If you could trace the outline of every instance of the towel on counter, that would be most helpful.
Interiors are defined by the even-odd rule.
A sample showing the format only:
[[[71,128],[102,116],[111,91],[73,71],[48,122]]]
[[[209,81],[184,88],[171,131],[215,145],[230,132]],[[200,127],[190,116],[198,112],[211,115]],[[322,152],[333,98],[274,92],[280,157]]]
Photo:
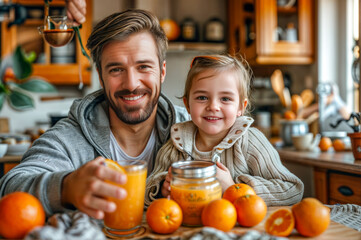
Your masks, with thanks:
[[[106,238],[97,222],[84,213],[80,212],[72,212],[70,213],[56,214],[52,216],[48,219],[47,223],[44,227],[40,227],[36,228],[28,234],[25,238],[25,240],[44,240],[53,239],[82,240],[92,240],[96,239],[102,240]]]
[[[337,204],[333,205],[325,205],[331,209],[331,220],[337,222],[346,226],[354,229],[358,231],[361,231],[361,206],[354,204]]]

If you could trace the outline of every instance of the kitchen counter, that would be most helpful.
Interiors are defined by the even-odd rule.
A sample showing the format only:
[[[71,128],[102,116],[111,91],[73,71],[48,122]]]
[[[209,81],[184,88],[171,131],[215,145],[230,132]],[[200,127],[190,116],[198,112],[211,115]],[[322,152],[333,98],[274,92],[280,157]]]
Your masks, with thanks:
[[[293,163],[300,166],[311,166],[313,174],[313,184],[315,188],[315,197],[325,204],[348,203],[361,205],[361,160],[355,160],[351,151],[339,152],[335,152],[331,151],[327,152],[317,152],[297,151],[292,148],[277,149],[282,162],[287,163]]]
[[[5,155],[4,157],[0,158],[0,177],[2,176],[13,167],[21,161],[22,157],[23,156],[11,156]]]
[[[330,170],[341,171],[361,175],[361,160],[355,160],[351,151],[339,152],[330,151],[328,152],[319,152],[301,151],[297,151],[292,148],[284,148],[282,149],[277,149],[278,152],[282,161],[290,162],[308,165],[316,167],[326,168]]]

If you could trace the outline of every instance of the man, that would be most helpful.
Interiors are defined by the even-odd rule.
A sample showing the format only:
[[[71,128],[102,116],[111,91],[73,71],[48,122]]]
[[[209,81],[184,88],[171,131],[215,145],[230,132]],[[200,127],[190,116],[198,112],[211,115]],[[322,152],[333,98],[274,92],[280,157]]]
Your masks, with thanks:
[[[115,211],[115,203],[106,200],[107,196],[123,199],[126,195],[125,189],[104,182],[107,180],[122,184],[126,182],[126,176],[104,166],[104,158],[120,159],[145,159],[148,163],[148,173],[153,169],[153,161],[159,148],[169,139],[170,126],[176,122],[187,120],[188,116],[185,109],[174,106],[161,92],[161,86],[166,74],[166,64],[165,57],[167,45],[167,39],[155,16],[145,10],[130,10],[114,14],[106,18],[97,24],[89,37],[87,46],[95,63],[103,89],[74,102],[67,118],[59,122],[39,138],[24,156],[20,164],[7,174],[0,181],[0,196],[16,191],[24,191],[32,193],[41,201],[48,215],[58,212],[63,212],[75,208],[97,219],[102,219],[105,212]]]

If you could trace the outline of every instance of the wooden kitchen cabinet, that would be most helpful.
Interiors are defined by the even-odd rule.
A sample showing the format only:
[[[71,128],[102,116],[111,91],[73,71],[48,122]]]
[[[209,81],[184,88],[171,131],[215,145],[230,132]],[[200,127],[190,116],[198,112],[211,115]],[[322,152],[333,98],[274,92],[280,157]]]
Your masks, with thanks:
[[[228,20],[229,24],[228,39],[230,53],[241,53],[248,61],[251,65],[294,64],[311,64],[314,60],[314,46],[315,4],[313,0],[300,0],[294,1],[294,4],[290,6],[277,6],[277,0],[228,0]],[[291,30],[292,26],[296,31]]]
[[[21,45],[26,52],[35,51],[37,55],[37,59],[33,66],[33,75],[43,77],[52,84],[59,85],[78,85],[82,81],[84,85],[89,85],[91,81],[91,63],[81,52],[80,44],[75,33],[73,40],[72,39],[74,48],[72,61],[68,61],[61,63],[57,63],[60,61],[54,61],[55,50],[50,47],[42,38],[38,31],[37,27],[43,25],[44,13],[44,0],[14,0],[11,2],[20,4],[26,7],[28,16],[26,20],[23,24],[10,26],[5,22],[1,22],[1,53],[2,57],[14,51],[17,45]],[[91,32],[92,24],[92,0],[86,0],[87,6],[86,21],[80,29],[80,32],[83,44],[86,45],[87,39]],[[62,14],[64,11],[65,1],[61,0],[53,0],[50,4],[49,15]]]

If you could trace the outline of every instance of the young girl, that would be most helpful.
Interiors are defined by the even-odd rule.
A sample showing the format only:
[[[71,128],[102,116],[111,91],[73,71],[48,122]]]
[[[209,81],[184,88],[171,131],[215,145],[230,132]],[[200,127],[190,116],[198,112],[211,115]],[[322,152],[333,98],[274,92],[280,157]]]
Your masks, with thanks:
[[[238,58],[225,55],[213,55],[209,56],[198,56],[193,59],[187,78],[183,97],[183,101],[193,121],[178,123],[172,126],[171,133],[171,138],[158,152],[153,171],[147,180],[146,196],[145,201],[148,206],[155,198],[166,197],[170,194],[170,167],[172,163],[181,160],[201,159],[216,162],[217,166],[217,178],[221,184],[223,193],[230,186],[236,183],[244,183],[250,185],[255,191],[269,206],[280,205],[289,205],[299,202],[303,195],[303,183],[283,166],[277,152],[263,134],[258,129],[249,126],[253,123],[252,117],[244,116],[247,107],[250,84],[250,74]]]

